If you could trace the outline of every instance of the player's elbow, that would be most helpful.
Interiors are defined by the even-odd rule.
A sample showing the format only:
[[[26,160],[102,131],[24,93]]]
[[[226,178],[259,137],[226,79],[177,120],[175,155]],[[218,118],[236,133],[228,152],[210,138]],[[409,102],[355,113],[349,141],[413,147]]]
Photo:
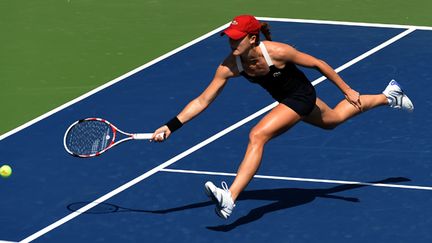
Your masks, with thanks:
[[[324,60],[320,59],[316,59],[314,66],[316,69],[321,70],[328,66],[328,65]]]

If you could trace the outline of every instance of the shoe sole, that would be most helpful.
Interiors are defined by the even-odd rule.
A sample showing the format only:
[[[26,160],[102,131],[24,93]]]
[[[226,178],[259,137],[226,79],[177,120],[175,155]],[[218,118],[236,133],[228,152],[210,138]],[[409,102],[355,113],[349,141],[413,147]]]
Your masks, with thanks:
[[[216,197],[214,195],[212,191],[207,184],[206,182],[205,187],[205,192],[208,197],[215,203],[218,205],[219,204]]]
[[[407,111],[412,112],[414,110],[414,106],[410,98],[404,93],[403,96],[404,99],[408,101],[409,107],[407,110]]]
[[[215,212],[220,218],[227,219],[227,217],[226,217],[222,214],[221,213],[219,210],[219,203],[217,199],[212,192],[212,191],[207,184],[206,182],[205,187],[205,192],[208,197],[212,200],[212,202],[216,204]]]

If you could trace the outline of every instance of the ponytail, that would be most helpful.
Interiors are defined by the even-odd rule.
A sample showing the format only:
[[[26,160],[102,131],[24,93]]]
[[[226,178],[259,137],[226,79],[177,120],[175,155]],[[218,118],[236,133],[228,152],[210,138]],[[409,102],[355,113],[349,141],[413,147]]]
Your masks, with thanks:
[[[257,46],[260,42],[260,33],[262,33],[266,40],[271,41],[272,41],[270,30],[270,28],[269,24],[265,22],[261,22],[260,25],[260,29],[258,34],[247,34],[250,36],[255,36],[256,38],[255,46],[256,44]]]
[[[266,40],[270,41],[272,40],[270,31],[270,27],[268,23],[264,22],[263,23],[262,21],[260,30],[262,34],[263,34],[266,39]]]

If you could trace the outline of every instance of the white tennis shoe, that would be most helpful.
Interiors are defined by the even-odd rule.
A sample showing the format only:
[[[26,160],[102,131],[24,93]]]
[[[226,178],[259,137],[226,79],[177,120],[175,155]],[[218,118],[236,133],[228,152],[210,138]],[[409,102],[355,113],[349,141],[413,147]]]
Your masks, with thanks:
[[[224,219],[228,219],[228,218],[231,214],[235,205],[230,192],[226,183],[227,182],[221,182],[222,188],[219,188],[215,186],[212,182],[209,181],[205,183],[205,192],[207,195],[216,205],[215,211],[218,216]]]
[[[411,101],[408,97],[403,91],[401,87],[395,80],[391,80],[386,88],[382,93],[386,96],[389,103],[389,106],[393,108],[405,110],[411,113],[414,109],[413,103]]]

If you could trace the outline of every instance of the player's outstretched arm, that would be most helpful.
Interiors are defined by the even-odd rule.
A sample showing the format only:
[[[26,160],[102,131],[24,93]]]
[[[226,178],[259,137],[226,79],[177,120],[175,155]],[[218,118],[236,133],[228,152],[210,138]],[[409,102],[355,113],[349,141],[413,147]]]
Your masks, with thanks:
[[[164,141],[166,139],[171,135],[171,133],[178,129],[184,124],[191,120],[198,115],[208,107],[216,98],[223,89],[229,78],[233,76],[230,68],[226,64],[221,64],[218,68],[213,79],[208,86],[199,96],[188,103],[178,115],[156,130],[153,135],[152,140],[158,142]],[[156,135],[162,133],[166,134],[164,138],[158,137]]]

